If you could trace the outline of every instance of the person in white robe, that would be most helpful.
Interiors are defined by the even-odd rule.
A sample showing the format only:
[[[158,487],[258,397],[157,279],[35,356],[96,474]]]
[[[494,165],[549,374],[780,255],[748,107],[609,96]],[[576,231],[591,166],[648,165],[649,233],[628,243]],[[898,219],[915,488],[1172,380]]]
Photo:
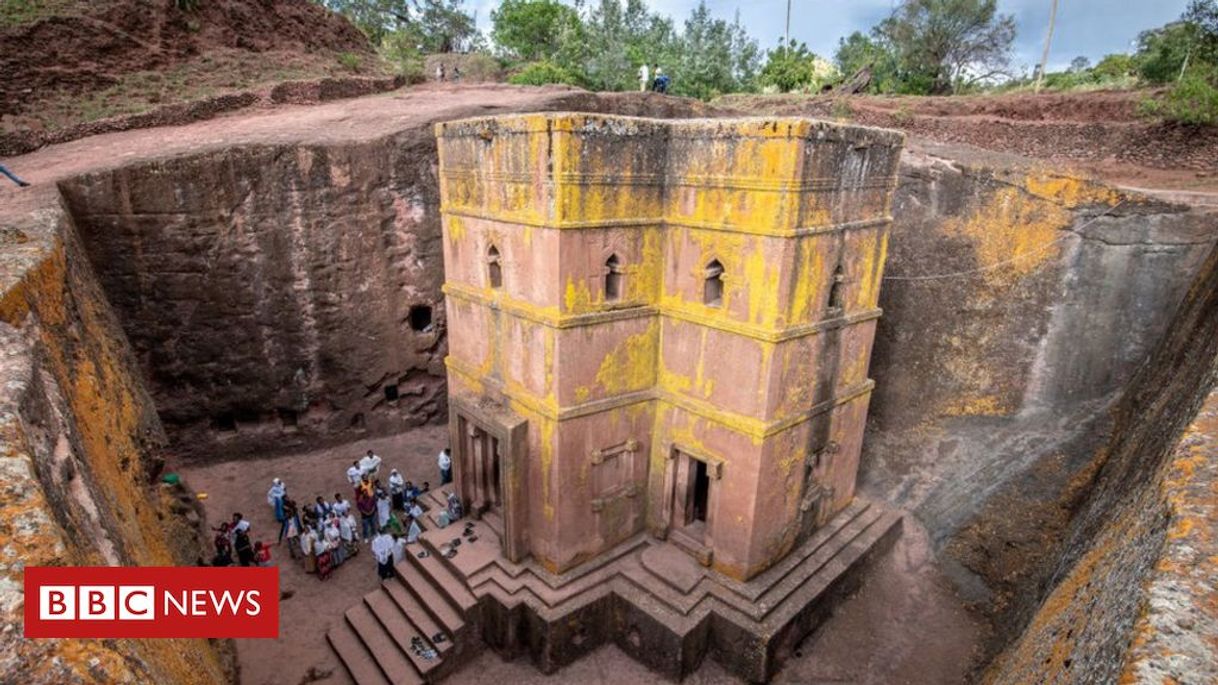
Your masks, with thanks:
[[[387,532],[381,531],[373,540],[371,544],[371,549],[377,564],[378,575],[382,580],[391,578],[393,574],[393,550],[394,540]]]

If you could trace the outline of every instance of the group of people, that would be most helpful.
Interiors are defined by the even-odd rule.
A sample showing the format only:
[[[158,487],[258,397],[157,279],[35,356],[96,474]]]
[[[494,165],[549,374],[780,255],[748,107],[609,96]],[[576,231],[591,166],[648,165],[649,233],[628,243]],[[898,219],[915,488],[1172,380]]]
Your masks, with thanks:
[[[251,541],[251,525],[240,512],[234,512],[230,521],[212,529],[216,534],[213,543],[215,551],[211,564],[215,566],[230,566],[236,563],[242,566],[264,566],[269,564],[271,558],[269,546],[260,541]]]
[[[447,73],[444,65],[442,62],[437,64],[435,71],[435,76],[437,81],[443,82],[447,80]],[[461,77],[461,72],[458,66],[454,64],[452,74],[452,81],[459,82]]]
[[[666,93],[669,87],[670,82],[670,78],[657,63],[650,67],[644,62],[639,68],[638,72],[640,84],[640,91],[646,91],[650,90],[655,92]]]
[[[347,469],[346,478],[353,492],[349,501],[339,491],[331,501],[318,494],[314,500],[301,506],[289,496],[287,486],[282,479],[275,478],[267,492],[267,502],[280,526],[278,544],[287,543],[291,558],[301,560],[306,572],[325,580],[336,567],[358,554],[361,544],[369,545],[377,564],[378,575],[383,579],[392,576],[394,565],[405,559],[405,545],[415,543],[422,532],[421,518],[425,509],[415,500],[431,487],[429,481],[416,486],[396,469],[391,469],[385,484],[378,478],[383,459],[370,450]],[[214,565],[263,565],[270,562],[270,547],[261,542],[251,542],[250,524],[241,513],[234,513],[231,521],[216,528]],[[462,516],[460,499],[453,493],[449,493],[445,508],[436,518],[443,525]],[[437,459],[442,485],[452,481],[452,463],[449,449],[443,449]]]

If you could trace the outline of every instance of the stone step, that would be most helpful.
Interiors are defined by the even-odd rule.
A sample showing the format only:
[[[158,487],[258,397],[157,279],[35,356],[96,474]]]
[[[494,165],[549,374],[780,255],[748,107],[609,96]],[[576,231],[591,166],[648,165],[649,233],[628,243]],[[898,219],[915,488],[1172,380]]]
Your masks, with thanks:
[[[371,655],[372,661],[377,664],[390,682],[399,685],[406,683],[424,683],[423,679],[393,639],[385,630],[366,604],[361,603],[348,609],[345,615],[346,620]]]
[[[396,577],[383,585],[381,591],[394,602],[411,623],[423,631],[430,641],[437,633],[442,633],[449,638],[435,647],[442,655],[450,650],[465,624],[462,622],[455,631],[438,623],[406,588],[400,579]]]
[[[389,635],[411,662],[417,672],[426,678],[430,674],[441,664],[442,656],[437,648],[437,658],[428,659],[412,650],[412,639],[418,637],[426,648],[433,648],[432,636],[411,622],[389,595],[379,590],[364,596],[365,603]],[[440,644],[450,644],[447,640]]]
[[[418,499],[424,508],[430,512],[436,512],[447,507],[447,503],[446,495],[443,495],[440,488],[434,488],[424,493],[421,493]]]
[[[620,573],[621,577],[629,581],[644,593],[651,596],[655,605],[666,611],[672,612],[683,617],[688,616],[697,608],[698,604],[710,595],[705,590],[697,589],[687,595],[655,577],[653,573],[639,565],[630,565],[623,568]]]
[[[476,607],[478,602],[476,597],[470,591],[461,577],[440,554],[438,549],[430,540],[424,539],[424,545],[430,552],[429,556],[421,559],[417,556],[417,551],[408,558],[409,563],[414,563],[453,604],[463,616]],[[460,528],[456,528],[454,537],[459,537]]]
[[[465,623],[462,615],[455,604],[450,601],[439,588],[431,582],[415,561],[417,557],[412,554],[410,560],[404,561],[395,566],[395,571],[402,584],[432,618],[437,623],[445,627],[451,635],[456,636]],[[419,549],[416,545],[412,551],[416,554]]]
[[[870,502],[856,498],[853,502],[831,519],[826,525],[815,531],[812,535],[775,565],[755,577],[746,583],[724,579],[720,583],[751,602],[757,601],[767,590],[782,582],[788,576],[805,568],[805,560],[830,544],[836,538],[840,531],[862,516],[869,516],[873,519],[879,515],[878,510],[871,507]]]
[[[842,579],[871,553],[885,553],[889,545],[899,534],[903,517],[900,512],[886,512],[878,518],[861,534],[854,539],[836,555],[836,562],[801,585],[784,598],[782,602],[765,616],[765,622],[774,630],[787,623],[810,601],[815,601],[830,587]]]
[[[469,586],[476,589],[480,595],[484,587],[492,583],[501,591],[510,594],[527,592],[540,603],[551,608],[558,606],[578,595],[612,580],[614,575],[599,569],[557,588],[552,587],[528,569],[516,576],[511,576],[496,564],[491,564],[479,570],[469,578]]]
[[[834,569],[825,568],[827,564],[834,562],[847,543],[863,534],[874,524],[882,518],[883,512],[878,508],[871,508],[857,516],[835,531],[832,536],[810,554],[804,557],[801,563],[772,584],[755,600],[754,605],[765,614],[772,610],[794,591],[817,575],[828,572],[832,573]]]
[[[357,685],[392,685],[377,665],[372,655],[351,626],[342,622],[327,632],[327,640]]]

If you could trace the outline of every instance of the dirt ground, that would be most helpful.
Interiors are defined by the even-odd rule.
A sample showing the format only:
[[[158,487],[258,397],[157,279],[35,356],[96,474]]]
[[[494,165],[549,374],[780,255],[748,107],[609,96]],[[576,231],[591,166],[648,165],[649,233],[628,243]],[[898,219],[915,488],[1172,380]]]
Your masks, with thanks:
[[[153,3],[139,0],[41,0],[37,2],[0,2],[0,63],[7,65],[0,85],[0,130],[52,129],[106,116],[144,111],[156,106],[291,79],[323,77],[356,72],[374,74],[387,68],[375,54],[364,35],[344,19],[310,2],[269,3],[252,0],[228,0],[197,3],[194,11],[182,11],[172,2]]]
[[[1218,127],[1173,125],[1141,115],[1141,103],[1160,94],[1160,90],[1146,90],[1032,94],[1028,93],[946,97],[888,96],[726,95],[712,104],[755,114],[808,116],[903,130],[914,139],[1020,155],[1032,160],[1052,161],[1053,165],[1120,185],[1208,193],[1218,193]]]
[[[859,592],[842,604],[837,613],[802,645],[795,656],[774,680],[779,683],[964,683],[986,629],[970,615],[934,563],[925,531],[909,520],[904,533],[892,551],[877,562]],[[252,522],[255,540],[274,541],[278,528],[264,497],[273,477],[285,479],[290,495],[300,501],[347,492],[345,470],[356,456],[371,448],[385,459],[384,469],[398,468],[408,480],[436,482],[435,454],[447,443],[446,427],[429,426],[396,436],[369,440],[303,454],[256,460],[229,461],[196,466],[175,465],[188,487],[209,495],[203,502],[208,523],[215,526],[239,510]],[[286,546],[273,549],[273,563],[281,569],[281,590],[291,595],[281,602],[281,632],[278,640],[236,640],[243,685],[295,685],[312,682],[342,684],[351,682],[323,635],[364,594],[376,588],[375,566],[366,552],[343,564],[325,583],[305,574],[301,566],[288,558]],[[609,683],[652,685],[658,677],[610,644],[553,675],[544,676],[526,659],[507,662],[488,650],[445,682],[457,685],[487,685],[547,683]],[[699,685],[742,682],[711,660],[684,682]]]

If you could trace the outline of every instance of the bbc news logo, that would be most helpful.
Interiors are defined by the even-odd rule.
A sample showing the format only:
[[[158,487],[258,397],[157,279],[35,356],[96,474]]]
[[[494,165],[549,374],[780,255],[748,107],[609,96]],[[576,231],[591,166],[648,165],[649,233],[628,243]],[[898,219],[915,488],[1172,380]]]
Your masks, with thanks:
[[[279,569],[255,567],[26,567],[25,572],[25,638],[138,638],[159,637],[182,638],[221,637],[246,638],[278,638],[279,614]]]

